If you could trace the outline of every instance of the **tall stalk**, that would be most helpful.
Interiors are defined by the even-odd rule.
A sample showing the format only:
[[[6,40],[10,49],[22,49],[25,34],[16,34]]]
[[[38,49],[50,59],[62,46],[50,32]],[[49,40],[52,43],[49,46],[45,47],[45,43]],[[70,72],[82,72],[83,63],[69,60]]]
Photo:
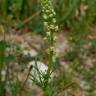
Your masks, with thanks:
[[[48,56],[48,68],[47,72],[46,85],[45,90],[47,87],[49,86],[47,86],[50,79],[52,68],[53,63],[53,59],[54,59],[56,54],[55,50],[56,36],[56,32],[58,29],[58,27],[56,23],[56,14],[52,5],[52,4],[51,0],[41,0],[42,12],[43,17],[44,27],[46,31],[46,37],[43,39],[46,39],[48,42],[48,50],[47,48]]]

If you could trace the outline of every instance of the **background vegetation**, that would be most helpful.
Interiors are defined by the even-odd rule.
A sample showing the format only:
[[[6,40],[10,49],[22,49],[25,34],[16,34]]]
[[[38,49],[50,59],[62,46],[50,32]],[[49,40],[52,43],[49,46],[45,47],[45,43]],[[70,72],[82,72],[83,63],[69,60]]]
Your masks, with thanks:
[[[69,47],[61,52],[55,62],[53,62],[54,66],[53,67],[58,74],[54,77],[50,83],[46,93],[47,95],[45,96],[96,96],[96,75],[95,77],[96,69],[96,9],[95,4],[96,6],[96,0],[52,0],[52,3],[55,11],[57,15],[56,14],[57,23],[59,26],[59,30],[57,34],[58,39],[62,38],[58,38],[59,34],[60,34],[65,37],[68,42]],[[26,84],[19,80],[18,74],[20,74],[22,70],[26,70],[22,72],[22,73],[26,71],[27,63],[32,60],[39,60],[45,63],[49,60],[47,60],[48,54],[42,51],[46,49],[47,45],[47,43],[45,47],[44,45],[46,42],[40,43],[42,47],[38,47],[39,43],[35,48],[39,55],[31,57],[28,54],[27,56],[23,55],[24,48],[22,49],[20,45],[22,43],[17,43],[18,39],[17,37],[15,41],[7,39],[8,35],[10,39],[11,34],[18,35],[16,34],[21,35],[21,36],[27,32],[31,32],[31,36],[36,36],[40,35],[42,39],[45,35],[43,25],[42,14],[41,10],[42,10],[40,3],[40,0],[0,0],[0,96],[19,96],[17,95],[24,96],[36,96],[36,94],[34,95],[31,90]],[[67,63],[62,65],[62,61]],[[31,43],[35,43],[33,41],[29,40]],[[33,40],[36,41],[38,38],[38,37]],[[31,73],[29,69],[27,73]],[[38,86],[38,82],[34,81]],[[6,78],[3,81],[2,78]],[[3,73],[6,71],[7,74]],[[31,46],[34,47],[34,44]],[[62,46],[62,44],[58,46]],[[22,86],[23,84],[23,88],[22,90]],[[26,81],[29,77],[25,80]],[[62,40],[65,41],[65,39]],[[87,62],[88,64],[85,63]],[[67,69],[66,67],[67,64]],[[1,75],[3,74],[4,76]]]

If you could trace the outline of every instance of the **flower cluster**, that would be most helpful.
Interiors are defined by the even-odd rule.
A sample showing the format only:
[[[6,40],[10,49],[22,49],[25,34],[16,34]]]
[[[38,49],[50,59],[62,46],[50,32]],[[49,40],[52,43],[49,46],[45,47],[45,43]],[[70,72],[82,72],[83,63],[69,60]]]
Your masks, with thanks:
[[[51,1],[49,0],[41,0],[42,9],[44,22],[44,25],[47,29],[49,31],[53,30],[56,31],[58,30],[58,26],[56,24],[56,17],[55,19],[56,14],[52,5]]]
[[[52,52],[55,54],[55,48],[54,48],[56,40],[56,35],[55,35],[58,30],[58,27],[56,23],[56,14],[52,5],[52,4],[51,0],[41,0],[42,12],[43,13],[44,27],[46,31],[46,37],[44,39],[48,40],[49,47],[48,50],[49,55],[51,51]]]

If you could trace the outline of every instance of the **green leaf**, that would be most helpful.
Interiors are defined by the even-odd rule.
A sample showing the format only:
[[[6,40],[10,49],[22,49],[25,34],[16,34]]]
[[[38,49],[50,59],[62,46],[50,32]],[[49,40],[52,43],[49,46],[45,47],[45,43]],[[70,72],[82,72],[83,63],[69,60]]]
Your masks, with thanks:
[[[0,71],[2,69],[4,61],[4,57],[5,45],[5,41],[1,40],[3,41],[0,41]]]

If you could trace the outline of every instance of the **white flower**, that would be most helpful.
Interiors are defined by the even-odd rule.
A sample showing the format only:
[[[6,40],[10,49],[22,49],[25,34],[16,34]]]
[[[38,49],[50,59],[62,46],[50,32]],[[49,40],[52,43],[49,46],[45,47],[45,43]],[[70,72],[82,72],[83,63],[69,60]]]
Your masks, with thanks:
[[[52,34],[49,32],[50,31],[46,32],[47,36],[50,36]]]
[[[52,20],[53,23],[56,23],[56,19],[54,17]]]
[[[51,50],[49,51],[54,51],[55,49],[54,45],[53,47],[52,45],[49,49]]]
[[[47,10],[46,9],[46,13],[49,13],[51,11]]]
[[[54,35],[54,41],[58,40],[57,39],[56,35],[55,37]]]
[[[48,26],[48,22],[44,22],[44,26],[48,27],[46,26]]]
[[[50,29],[54,29],[55,28],[54,25],[50,25]]]
[[[44,14],[43,17],[45,19],[47,19],[48,18],[46,14]]]
[[[51,9],[52,13],[55,15],[56,15],[55,11],[53,10],[55,9]]]
[[[56,31],[60,30],[59,29],[58,26],[55,27]]]
[[[53,17],[54,16],[51,12],[51,14],[49,14],[49,17]]]

